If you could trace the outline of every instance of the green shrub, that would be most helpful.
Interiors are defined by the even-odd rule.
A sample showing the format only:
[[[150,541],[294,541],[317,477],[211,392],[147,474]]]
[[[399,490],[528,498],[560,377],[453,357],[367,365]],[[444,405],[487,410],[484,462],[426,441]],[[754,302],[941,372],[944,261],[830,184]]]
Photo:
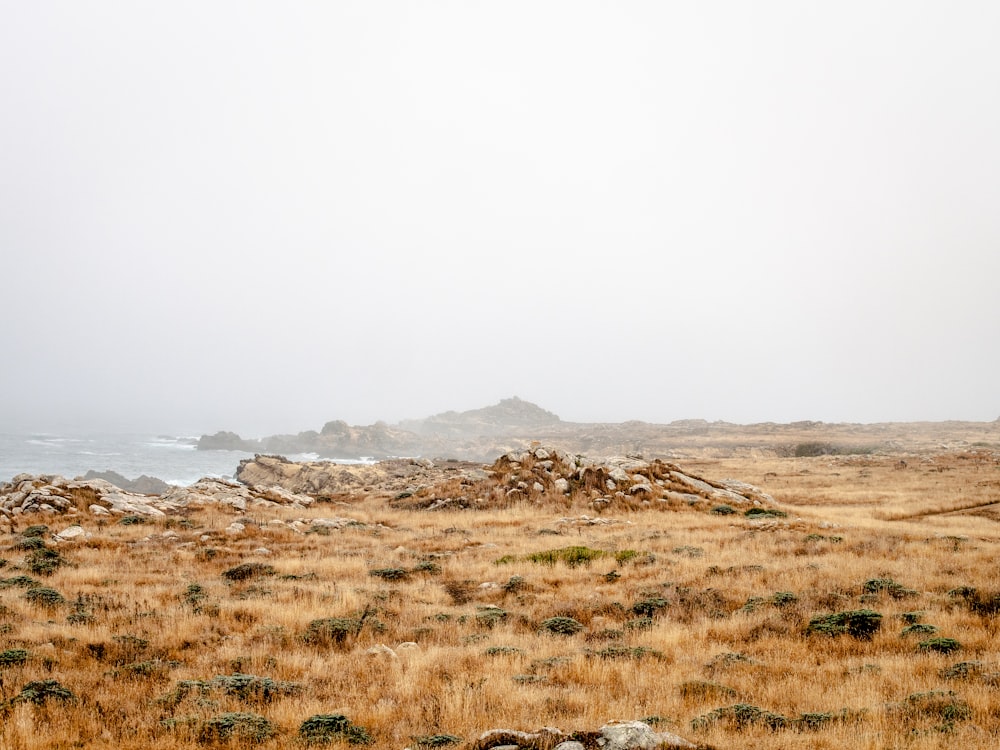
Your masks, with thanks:
[[[949,597],[962,599],[970,611],[981,616],[994,616],[1000,613],[1000,592],[984,592],[969,586],[961,586],[948,592]]]
[[[578,621],[571,617],[557,616],[558,617],[547,618],[541,622],[541,628],[551,633],[568,636],[575,635],[584,629],[584,625]]]
[[[198,741],[205,744],[227,742],[234,740],[241,744],[251,745],[265,742],[276,734],[276,730],[273,724],[266,718],[257,714],[240,712],[230,712],[217,715],[203,722],[198,731]]]
[[[506,610],[496,606],[490,605],[477,607],[476,619],[478,623],[487,627],[493,627],[507,618],[508,614]]]
[[[252,701],[260,703],[270,702],[278,697],[297,695],[304,689],[300,683],[281,681],[275,681],[268,677],[260,677],[251,674],[235,673],[230,675],[220,675],[215,677],[207,683],[210,688],[219,689],[227,695],[235,697],[242,701]]]
[[[58,551],[44,547],[39,549],[35,550],[25,557],[23,564],[30,572],[39,575],[48,576],[53,574],[58,568],[69,565],[69,561],[61,555]]]
[[[951,654],[961,649],[961,644],[956,640],[952,638],[942,637],[934,637],[918,643],[918,648],[922,651],[932,651],[944,654]]]
[[[636,615],[647,617],[651,617],[668,606],[668,602],[665,598],[656,596],[649,596],[633,604],[630,609]]]
[[[597,651],[588,652],[588,655],[596,656],[603,659],[616,660],[640,660],[646,658],[652,658],[663,659],[663,654],[659,651],[645,646],[631,647],[615,644],[613,644]]]
[[[0,580],[0,589],[12,587],[25,588],[31,588],[39,586],[40,582],[37,580],[25,575],[20,575]]]
[[[222,573],[222,577],[229,581],[234,582],[242,581],[257,577],[268,576],[272,576],[277,573],[273,566],[267,564],[256,562],[243,563],[227,570]]]
[[[29,657],[29,651],[23,649],[16,648],[4,650],[0,654],[0,668],[23,665]]]
[[[753,507],[744,512],[745,517],[752,519],[758,518],[775,517],[782,518],[787,516],[786,512],[771,508],[767,508]]]
[[[925,623],[914,623],[903,628],[900,634],[901,637],[907,637],[913,635],[931,635],[937,632],[938,628],[933,625]]]
[[[66,603],[65,598],[57,591],[51,588],[37,586],[27,590],[24,596],[25,599],[34,604],[47,607],[54,607]]]
[[[770,599],[770,603],[774,606],[779,608],[792,605],[798,601],[797,595],[791,592],[776,592]]]
[[[582,546],[572,546],[529,554],[523,559],[532,562],[549,565],[554,565],[558,562],[562,562],[570,567],[589,564],[594,560],[606,556],[605,552]]]
[[[384,580],[395,581],[400,581],[405,580],[410,576],[409,571],[401,568],[384,568],[380,569],[374,569],[369,571],[370,576],[380,578]]]
[[[148,522],[148,519],[137,515],[126,515],[119,519],[118,523],[121,525],[140,525]]]
[[[876,594],[885,593],[894,599],[900,599],[917,596],[919,594],[915,590],[909,589],[890,578],[877,578],[865,581],[862,587],[863,592],[869,594]]]
[[[791,722],[786,717],[762,709],[756,706],[741,703],[715,709],[692,720],[692,727],[696,729],[704,729],[721,722],[736,731],[741,731],[753,726],[761,726],[773,731],[787,728]]]
[[[299,726],[298,735],[307,745],[326,744],[339,740],[344,740],[351,744],[371,744],[373,740],[369,732],[365,728],[352,724],[345,716],[337,714],[323,714],[311,716]]]
[[[517,593],[527,588],[527,583],[523,577],[518,575],[514,575],[509,578],[507,582],[503,586],[503,590],[508,593]]]
[[[881,628],[882,614],[870,610],[847,611],[826,615],[813,616],[806,629],[806,634],[814,634],[825,635],[833,637],[846,634],[858,639],[865,640],[871,639]]]
[[[614,553],[615,562],[619,565],[623,565],[639,558],[641,554],[639,551],[632,549],[627,549],[623,550],[620,550]]]
[[[28,527],[21,532],[21,536],[24,538],[31,538],[40,537],[49,532],[49,526],[42,524],[38,524],[36,525],[32,525]]]
[[[429,561],[423,561],[414,566],[412,572],[417,573],[423,573],[431,575],[439,575],[442,571],[441,566],[436,562],[427,560]]]
[[[11,547],[12,550],[23,551],[29,551],[43,549],[45,548],[45,544],[44,539],[40,536],[29,536],[31,537],[22,536],[13,543]]]
[[[184,602],[191,607],[197,613],[201,611],[201,602],[205,600],[208,596],[207,592],[203,586],[197,583],[193,583],[188,585],[183,596]]]
[[[55,680],[48,679],[39,681],[32,681],[23,686],[19,694],[11,698],[11,703],[29,703],[40,705],[51,699],[65,702],[75,700],[74,694]]]
[[[982,661],[964,661],[955,664],[939,672],[939,676],[943,679],[969,679],[980,676],[984,672],[985,666]]]
[[[952,691],[933,690],[925,692],[912,694],[908,696],[905,702],[895,707],[896,711],[913,721],[924,720],[928,719],[943,722],[937,729],[947,731],[953,729],[955,723],[965,721],[971,718],[972,710],[969,704]]]
[[[411,738],[415,746],[422,748],[437,748],[457,744],[461,742],[462,738],[454,735],[446,734],[433,734],[435,735],[416,736]]]

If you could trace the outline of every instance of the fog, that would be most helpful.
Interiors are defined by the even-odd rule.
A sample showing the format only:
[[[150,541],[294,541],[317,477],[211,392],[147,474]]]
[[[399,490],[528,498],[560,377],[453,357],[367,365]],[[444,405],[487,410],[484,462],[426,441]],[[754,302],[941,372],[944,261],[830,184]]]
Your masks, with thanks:
[[[675,420],[788,421],[992,420],[1000,416],[1000,46],[1000,5],[990,2],[690,2],[95,2],[0,4],[0,432],[58,430],[272,433],[316,429],[332,418],[360,424],[480,407],[515,394],[573,421]]]

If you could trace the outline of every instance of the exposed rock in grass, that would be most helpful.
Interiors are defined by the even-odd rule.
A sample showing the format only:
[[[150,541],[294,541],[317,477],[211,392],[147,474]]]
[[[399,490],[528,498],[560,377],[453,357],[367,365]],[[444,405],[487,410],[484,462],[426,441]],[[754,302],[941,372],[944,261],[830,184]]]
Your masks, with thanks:
[[[596,731],[581,731],[565,733],[554,727],[545,727],[534,732],[529,732],[507,729],[493,729],[486,732],[468,746],[468,750],[496,750],[503,748],[522,750],[696,750],[707,746],[698,745],[672,733],[654,731],[647,723],[639,721],[608,723]]]
[[[128,517],[159,517],[178,513],[186,509],[223,504],[241,512],[253,507],[277,506],[306,507],[315,502],[311,497],[293,494],[280,487],[248,487],[225,479],[205,478],[185,488],[171,487],[159,496],[129,492],[102,479],[72,480],[52,475],[19,475],[10,482],[0,484],[0,517],[12,523],[20,516],[43,513],[73,516],[82,513]],[[59,537],[67,538],[64,531]]]

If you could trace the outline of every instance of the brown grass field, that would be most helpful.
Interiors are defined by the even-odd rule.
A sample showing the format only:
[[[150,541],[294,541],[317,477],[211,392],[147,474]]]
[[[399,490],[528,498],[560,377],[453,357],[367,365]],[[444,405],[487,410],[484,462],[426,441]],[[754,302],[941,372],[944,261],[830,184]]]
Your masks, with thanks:
[[[218,508],[143,523],[85,520],[91,539],[58,545],[41,537],[57,557],[38,556],[22,533],[5,535],[0,556],[0,749],[99,748],[306,747],[301,724],[317,714],[346,716],[330,735],[331,747],[427,748],[469,743],[489,728],[591,730],[608,721],[639,719],[714,748],[995,749],[1000,743],[1000,462],[996,453],[982,450],[905,458],[874,455],[688,460],[682,466],[706,477],[743,479],[773,495],[784,518],[713,514],[708,508],[606,508],[600,524],[579,523],[580,515],[596,515],[582,500],[548,506],[517,505],[503,509],[429,512],[394,509],[373,496],[346,504],[319,503],[293,515],[348,516],[359,523],[327,533],[302,533],[268,522],[294,513],[279,507],[246,515],[248,533],[234,538],[223,532],[235,515]],[[816,616],[861,611],[875,629],[842,634],[806,633]],[[393,652],[368,653],[381,643]]]

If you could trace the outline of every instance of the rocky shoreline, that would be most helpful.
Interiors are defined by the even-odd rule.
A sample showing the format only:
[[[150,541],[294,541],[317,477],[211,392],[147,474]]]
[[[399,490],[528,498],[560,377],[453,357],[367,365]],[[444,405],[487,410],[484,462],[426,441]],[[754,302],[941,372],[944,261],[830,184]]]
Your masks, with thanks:
[[[33,516],[119,516],[161,517],[215,505],[243,514],[256,508],[280,507],[304,509],[320,502],[348,502],[365,497],[381,498],[393,507],[430,511],[446,508],[489,508],[524,502],[583,505],[597,513],[614,506],[639,507],[668,504],[742,509],[775,505],[773,498],[751,485],[733,479],[711,480],[686,471],[671,463],[632,457],[592,458],[540,444],[530,450],[507,452],[489,465],[455,461],[434,462],[423,459],[395,459],[368,465],[349,465],[326,462],[294,462],[280,456],[259,455],[241,462],[236,473],[237,481],[206,477],[186,487],[172,487],[161,493],[136,493],[99,478],[67,478],[54,475],[19,475],[0,485],[0,532],[10,532]]]

